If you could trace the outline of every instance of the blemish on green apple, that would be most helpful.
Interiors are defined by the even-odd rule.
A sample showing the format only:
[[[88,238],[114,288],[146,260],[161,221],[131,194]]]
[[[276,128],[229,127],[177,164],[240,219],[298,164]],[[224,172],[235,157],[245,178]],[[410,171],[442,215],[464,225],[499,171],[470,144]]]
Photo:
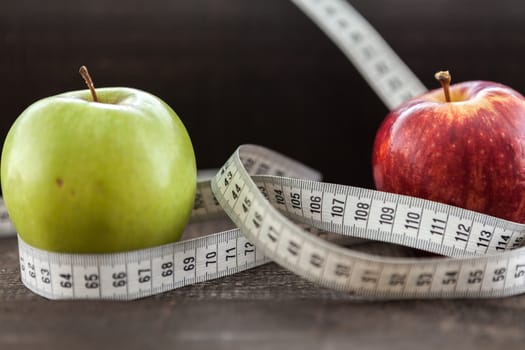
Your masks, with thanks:
[[[9,131],[2,150],[1,169],[1,184],[7,209],[19,234],[27,243],[45,250],[72,253],[98,253],[134,250],[173,242],[179,239],[190,217],[196,188],[196,161],[190,138],[182,122],[174,111],[157,97],[145,92],[129,88],[116,87],[96,89],[97,99],[89,98],[90,90],[74,91],[43,99],[32,104],[19,116]]]

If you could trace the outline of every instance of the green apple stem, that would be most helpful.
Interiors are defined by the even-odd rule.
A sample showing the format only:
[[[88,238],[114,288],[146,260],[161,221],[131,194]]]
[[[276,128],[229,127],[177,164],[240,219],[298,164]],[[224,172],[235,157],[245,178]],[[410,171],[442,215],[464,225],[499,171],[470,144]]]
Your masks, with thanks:
[[[439,81],[444,91],[446,102],[451,102],[450,94],[450,90],[451,76],[449,72],[450,71],[440,71],[436,73],[435,74],[435,79]]]
[[[91,92],[93,99],[94,102],[98,102],[98,100],[94,86],[92,79],[90,75],[86,66],[81,66],[79,70],[80,75],[82,76]]]

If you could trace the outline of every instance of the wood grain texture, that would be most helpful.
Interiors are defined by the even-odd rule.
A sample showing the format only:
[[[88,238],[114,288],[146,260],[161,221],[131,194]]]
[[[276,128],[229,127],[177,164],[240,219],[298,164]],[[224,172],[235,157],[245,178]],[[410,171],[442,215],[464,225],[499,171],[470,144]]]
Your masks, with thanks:
[[[217,280],[193,285],[159,295],[131,302],[91,301],[48,301],[27,290],[19,280],[16,238],[0,241],[0,349],[105,349],[124,348],[129,349],[170,348],[201,349],[327,349],[350,348],[375,349],[437,349],[450,348],[473,349],[514,348],[521,347],[525,338],[523,330],[525,326],[525,299],[521,296],[503,299],[483,300],[378,301],[359,300],[346,294],[318,287],[271,263],[255,269]],[[414,251],[406,249],[403,255],[415,255]],[[388,251],[378,245],[375,252]]]

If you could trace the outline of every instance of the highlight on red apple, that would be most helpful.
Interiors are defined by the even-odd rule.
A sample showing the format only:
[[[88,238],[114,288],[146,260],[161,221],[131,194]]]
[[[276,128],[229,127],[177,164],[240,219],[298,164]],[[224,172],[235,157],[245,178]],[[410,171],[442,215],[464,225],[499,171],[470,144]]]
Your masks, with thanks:
[[[450,85],[451,78],[448,71],[441,71],[434,76],[442,83],[442,89],[436,89],[407,101],[387,115],[376,134],[372,156],[373,177],[378,190],[419,197],[457,206],[509,220],[525,223],[525,98],[518,92],[504,85],[488,81],[469,81]]]

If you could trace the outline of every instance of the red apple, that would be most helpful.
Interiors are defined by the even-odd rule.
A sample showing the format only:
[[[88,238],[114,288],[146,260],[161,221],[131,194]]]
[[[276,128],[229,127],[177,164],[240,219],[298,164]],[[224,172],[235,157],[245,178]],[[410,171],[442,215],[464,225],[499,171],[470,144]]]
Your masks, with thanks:
[[[438,72],[435,77],[442,82],[444,90],[438,89],[408,101],[388,114],[378,131],[375,140],[372,159],[374,181],[378,190],[414,196],[453,205],[525,224],[525,98],[514,90],[501,84],[485,81],[470,81],[449,86],[450,78],[447,72]]]

